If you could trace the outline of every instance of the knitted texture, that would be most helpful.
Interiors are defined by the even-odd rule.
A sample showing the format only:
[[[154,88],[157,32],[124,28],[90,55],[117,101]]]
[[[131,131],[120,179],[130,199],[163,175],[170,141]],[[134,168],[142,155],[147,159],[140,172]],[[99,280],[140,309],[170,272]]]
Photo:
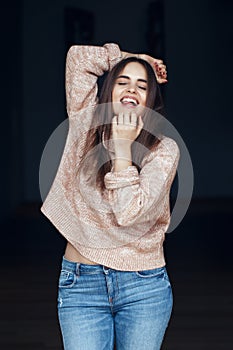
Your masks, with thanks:
[[[97,103],[97,80],[105,71],[109,71],[114,65],[122,59],[119,47],[115,44],[107,44],[102,47],[88,46],[72,46],[68,52],[66,63],[66,90],[67,110],[69,118],[69,129],[65,146],[58,170],[50,190],[41,208],[43,213],[66,239],[85,257],[94,262],[119,270],[133,271],[161,267],[165,265],[163,246],[166,231],[170,222],[169,192],[175,176],[180,154],[177,143],[171,138],[163,136],[157,146],[144,157],[140,174],[135,166],[131,166],[119,172],[112,171],[106,174],[104,179],[105,189],[103,193],[89,181],[88,171],[78,171],[84,150],[87,133],[90,126],[94,109]]]

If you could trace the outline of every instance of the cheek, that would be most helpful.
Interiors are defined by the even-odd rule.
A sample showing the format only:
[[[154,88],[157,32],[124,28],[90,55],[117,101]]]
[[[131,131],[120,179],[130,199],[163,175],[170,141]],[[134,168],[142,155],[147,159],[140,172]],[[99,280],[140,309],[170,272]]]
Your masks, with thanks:
[[[120,100],[120,99],[122,92],[122,88],[116,87],[115,87],[112,92],[112,101],[115,102],[119,102]]]
[[[117,97],[117,90],[115,87],[112,92],[112,101],[115,102]]]
[[[146,106],[147,98],[147,94],[145,93],[142,97],[142,102],[143,106]]]

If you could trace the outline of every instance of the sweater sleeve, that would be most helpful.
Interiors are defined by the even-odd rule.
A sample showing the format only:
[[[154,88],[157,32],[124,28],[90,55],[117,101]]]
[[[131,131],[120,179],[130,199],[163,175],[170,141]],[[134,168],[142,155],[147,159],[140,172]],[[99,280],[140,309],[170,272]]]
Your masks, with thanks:
[[[80,110],[89,106],[93,106],[96,104],[97,94],[97,80],[99,76],[103,75],[105,71],[111,70],[114,65],[121,60],[121,52],[119,46],[116,44],[106,44],[102,47],[96,46],[71,46],[67,54],[66,63],[66,73],[65,77],[66,91],[66,97],[67,111],[70,118]]]
[[[151,220],[156,221],[161,213],[161,208],[160,204],[165,197],[169,195],[171,186],[175,176],[180,154],[177,143],[173,139],[167,138],[160,142],[157,150],[153,151],[154,155],[142,168],[140,174],[135,166],[129,166],[128,168],[118,172],[110,172],[105,175],[105,185],[108,192],[109,200],[117,221],[120,226],[129,226],[133,224],[142,223]]]

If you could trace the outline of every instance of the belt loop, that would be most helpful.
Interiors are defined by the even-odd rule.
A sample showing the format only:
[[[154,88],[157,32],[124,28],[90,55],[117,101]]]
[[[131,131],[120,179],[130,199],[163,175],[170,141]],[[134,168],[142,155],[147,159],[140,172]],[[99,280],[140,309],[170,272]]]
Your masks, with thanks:
[[[80,274],[80,263],[77,263],[76,266],[76,274],[79,278]]]

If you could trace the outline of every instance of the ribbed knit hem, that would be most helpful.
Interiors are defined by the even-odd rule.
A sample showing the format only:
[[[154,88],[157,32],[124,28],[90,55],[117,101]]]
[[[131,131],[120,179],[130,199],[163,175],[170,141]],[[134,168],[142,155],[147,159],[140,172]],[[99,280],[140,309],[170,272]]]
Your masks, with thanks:
[[[76,247],[80,254],[86,258],[98,264],[106,266],[117,270],[130,271],[135,271],[144,270],[162,267],[166,264],[165,261],[162,247],[160,254],[160,259],[156,258],[155,252],[151,253],[136,253],[132,248],[131,252],[129,248],[126,256],[124,253],[124,247],[117,248],[113,249],[103,249],[105,250],[97,249],[89,249],[82,247]],[[75,242],[69,242],[72,244],[75,246]]]

